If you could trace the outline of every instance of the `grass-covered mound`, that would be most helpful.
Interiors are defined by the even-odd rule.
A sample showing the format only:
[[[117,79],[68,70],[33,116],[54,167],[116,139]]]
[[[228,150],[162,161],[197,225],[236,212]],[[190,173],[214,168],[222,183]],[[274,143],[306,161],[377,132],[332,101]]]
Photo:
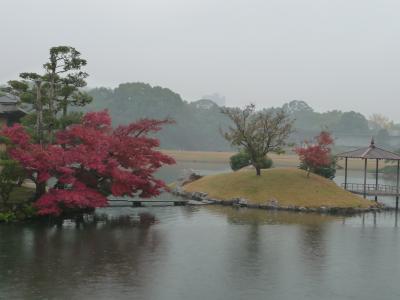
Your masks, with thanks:
[[[279,206],[295,206],[311,208],[328,207],[335,207],[346,208],[350,207],[365,208],[376,205],[373,201],[366,200],[339,187],[332,181],[311,173],[309,178],[305,171],[292,168],[273,169],[263,170],[261,176],[256,176],[255,170],[244,170],[236,172],[206,176],[188,184],[183,187],[186,192],[202,192],[207,193],[209,197],[224,200],[241,197],[247,199],[250,203],[259,204],[267,203],[272,200],[277,200]]]

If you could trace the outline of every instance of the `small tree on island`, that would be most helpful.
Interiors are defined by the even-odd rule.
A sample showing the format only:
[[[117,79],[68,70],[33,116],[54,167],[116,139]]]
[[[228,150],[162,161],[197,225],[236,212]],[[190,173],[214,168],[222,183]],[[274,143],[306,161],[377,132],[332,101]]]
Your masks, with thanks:
[[[261,169],[266,156],[269,152],[282,153],[288,137],[292,131],[293,126],[293,122],[283,110],[274,111],[270,110],[256,111],[254,104],[249,104],[244,109],[236,108],[222,108],[221,112],[225,115],[232,121],[233,125],[228,128],[227,132],[221,132],[226,140],[230,142],[232,146],[242,149],[249,155],[251,163],[256,170],[257,177],[261,175]]]
[[[330,133],[322,131],[319,135],[315,137],[313,141],[306,141],[303,146],[295,148],[295,152],[299,155],[300,163],[299,168],[307,171],[307,177],[309,177],[310,172],[323,176],[330,179],[334,178],[336,169],[335,168],[336,162],[331,153],[331,146],[333,145],[334,141]]]
[[[87,113],[83,118],[81,124],[72,125],[65,129],[58,132],[55,144],[42,145],[34,142],[26,131],[20,124],[16,124],[12,127],[5,127],[0,131],[0,135],[8,139],[7,154],[21,166],[27,175],[36,185],[35,205],[40,215],[59,215],[65,212],[86,210],[106,206],[108,195],[149,197],[157,195],[166,187],[163,181],[154,178],[154,174],[161,166],[175,163],[172,158],[156,150],[159,145],[159,140],[147,135],[160,130],[162,126],[172,122],[168,120],[154,120],[144,119],[125,126],[120,126],[115,129],[111,128],[111,119],[106,111],[94,113]]]

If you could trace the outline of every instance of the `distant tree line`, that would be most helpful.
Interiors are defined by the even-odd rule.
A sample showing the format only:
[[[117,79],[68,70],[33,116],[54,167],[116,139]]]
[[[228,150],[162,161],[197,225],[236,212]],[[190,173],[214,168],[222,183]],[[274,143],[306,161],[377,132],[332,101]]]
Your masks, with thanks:
[[[139,82],[135,83],[124,83],[115,88],[94,88],[87,92],[94,100],[84,110],[97,110],[107,108],[112,116],[114,124],[126,124],[132,120],[147,117],[159,119],[169,117],[175,120],[176,124],[165,129],[159,137],[163,148],[189,150],[208,150],[221,151],[232,150],[231,145],[220,135],[220,129],[227,129],[232,123],[227,116],[221,113],[221,108],[216,105],[206,105],[205,100],[190,102],[184,101],[180,95],[168,89]],[[346,112],[335,110],[320,113],[316,111],[305,102],[300,100],[294,100],[280,107],[264,109],[267,111],[275,112],[283,109],[289,117],[294,120],[293,126],[294,130],[288,140],[292,142],[298,142],[312,138],[323,130],[331,132],[334,136],[343,135],[352,136],[375,136],[377,143],[385,146],[390,139],[389,132],[400,127],[381,115],[373,115],[368,119],[360,113],[352,111]]]
[[[116,89],[98,88],[92,89],[87,93],[95,99],[92,103],[84,108],[88,111],[95,111],[103,109],[108,109],[113,119],[114,125],[125,124],[133,120],[145,117],[158,119],[171,118],[175,120],[175,124],[167,127],[157,136],[160,140],[162,148],[185,150],[231,150],[229,143],[224,140],[219,131],[219,128],[226,128],[229,124],[229,120],[221,114],[220,109],[216,104],[206,108],[198,106],[194,103],[190,103],[183,101],[180,95],[166,88],[154,87],[144,83],[126,83],[119,85]]]

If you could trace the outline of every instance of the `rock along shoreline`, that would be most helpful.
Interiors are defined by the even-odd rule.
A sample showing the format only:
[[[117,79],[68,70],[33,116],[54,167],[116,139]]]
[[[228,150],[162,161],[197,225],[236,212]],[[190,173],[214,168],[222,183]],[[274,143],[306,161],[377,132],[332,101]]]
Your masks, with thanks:
[[[376,207],[361,208],[353,207],[327,207],[323,206],[319,207],[312,207],[286,206],[279,205],[279,201],[273,199],[261,204],[256,204],[250,203],[246,198],[235,198],[227,200],[222,200],[208,197],[208,193],[196,192],[188,192],[183,190],[181,186],[178,186],[171,191],[172,194],[189,200],[188,205],[204,205],[217,204],[225,206],[241,207],[270,210],[299,212],[310,213],[337,214],[343,215],[356,214],[370,212],[377,212],[394,210],[394,208],[384,206],[383,204],[378,203]]]

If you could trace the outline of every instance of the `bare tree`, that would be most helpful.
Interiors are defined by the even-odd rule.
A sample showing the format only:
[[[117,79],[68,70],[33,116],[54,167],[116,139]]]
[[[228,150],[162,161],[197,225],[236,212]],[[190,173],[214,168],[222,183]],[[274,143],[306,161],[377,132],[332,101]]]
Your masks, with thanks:
[[[394,124],[394,122],[392,121],[387,117],[381,114],[374,113],[376,114],[372,114],[368,119],[369,123],[372,125],[372,129],[376,130],[383,129],[389,130],[389,129],[393,128]]]
[[[262,162],[269,152],[281,153],[288,137],[292,131],[293,126],[293,122],[283,110],[274,111],[270,110],[256,111],[254,104],[249,104],[244,109],[236,108],[222,108],[221,112],[225,115],[232,121],[233,125],[229,127],[227,131],[222,133],[226,140],[230,142],[232,146],[243,149],[249,154],[252,164],[256,170],[256,174],[260,177]]]

